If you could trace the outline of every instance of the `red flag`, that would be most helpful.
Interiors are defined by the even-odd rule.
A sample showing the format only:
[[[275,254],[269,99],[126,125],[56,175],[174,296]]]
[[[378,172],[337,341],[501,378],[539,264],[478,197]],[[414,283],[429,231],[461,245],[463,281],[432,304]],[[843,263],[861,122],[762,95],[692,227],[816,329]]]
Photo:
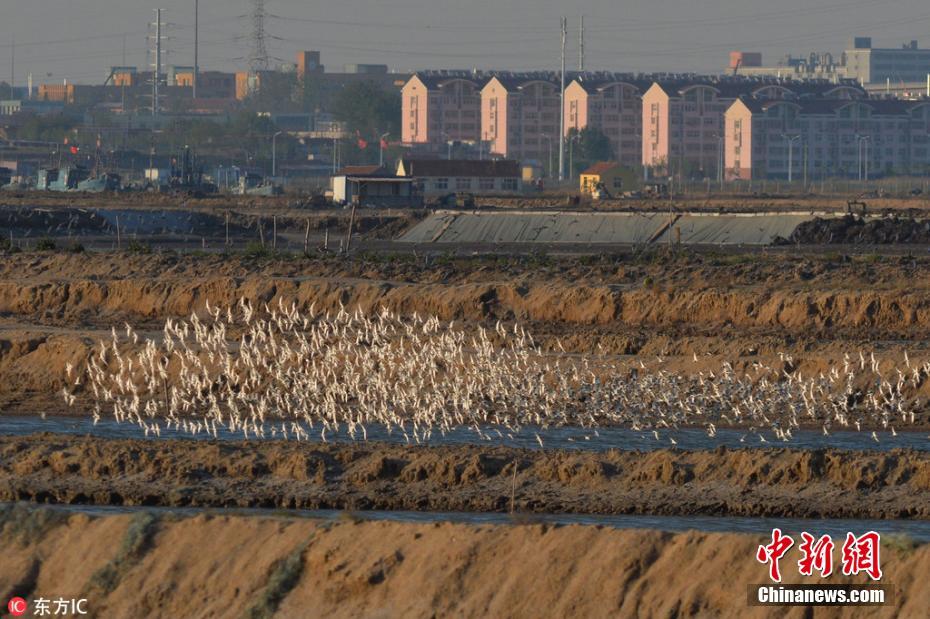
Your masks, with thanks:
[[[71,154],[74,155],[78,154],[79,150],[79,147],[75,146],[71,146],[70,149]]]
[[[362,138],[359,131],[357,131],[356,134],[357,138],[357,142],[358,148],[363,150],[368,148],[368,142]]]
[[[381,140],[380,145],[381,149],[387,149],[389,148],[389,144],[386,140],[382,139]]]

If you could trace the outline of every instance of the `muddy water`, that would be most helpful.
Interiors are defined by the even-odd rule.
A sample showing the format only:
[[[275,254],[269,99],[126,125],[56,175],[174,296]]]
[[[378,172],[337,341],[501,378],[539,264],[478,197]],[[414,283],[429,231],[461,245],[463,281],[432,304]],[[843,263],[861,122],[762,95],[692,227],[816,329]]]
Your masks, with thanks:
[[[704,430],[694,428],[659,432],[658,440],[651,431],[636,431],[626,428],[527,428],[516,434],[509,435],[506,429],[483,428],[481,437],[471,428],[457,429],[444,435],[434,434],[425,445],[496,445],[519,448],[540,449],[537,435],[546,449],[595,451],[617,450],[646,451],[674,447],[685,450],[706,450],[723,446],[733,449],[759,447],[787,447],[795,449],[831,448],[860,451],[888,451],[894,449],[911,449],[930,451],[930,437],[926,431],[898,432],[895,437],[889,432],[877,432],[878,443],[869,431],[838,431],[826,436],[819,430],[797,430],[790,441],[779,441],[770,431],[752,435],[744,430],[722,429],[711,439]],[[137,439],[146,437],[145,431],[133,424],[116,422],[110,419],[101,419],[95,426],[90,419],[49,416],[0,416],[0,435],[20,436],[43,432],[73,435],[89,435],[102,438]],[[367,440],[401,444],[407,442],[402,433],[374,426],[367,429]],[[192,435],[180,431],[162,429],[161,438],[185,438],[193,440],[209,440],[213,437],[206,434]],[[362,441],[362,436],[357,433],[354,439],[344,431],[337,434],[327,433],[327,440],[334,442]],[[241,440],[244,434],[221,431],[218,438],[225,440]],[[312,441],[320,441],[318,432],[310,432]],[[272,438],[269,427],[264,438]]]

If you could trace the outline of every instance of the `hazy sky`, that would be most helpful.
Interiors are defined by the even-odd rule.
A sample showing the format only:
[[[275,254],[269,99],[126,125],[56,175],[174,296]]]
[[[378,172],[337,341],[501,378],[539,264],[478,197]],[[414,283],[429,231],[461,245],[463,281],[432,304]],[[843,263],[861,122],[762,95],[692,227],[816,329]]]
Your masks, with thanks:
[[[396,70],[436,68],[472,68],[534,69],[557,68],[559,59],[558,19],[564,12],[569,18],[568,68],[577,67],[578,15],[585,14],[587,69],[720,72],[731,49],[763,52],[768,65],[786,53],[803,54],[813,51],[840,53],[852,34],[872,36],[876,46],[897,47],[909,39],[918,39],[922,47],[930,47],[930,6],[923,0],[581,0],[573,3],[544,0],[347,0],[326,3],[295,0],[266,0],[268,45],[271,55],[290,62],[298,49],[319,49],[329,70],[340,70],[344,63],[386,63]],[[125,37],[125,63],[142,67],[147,63],[146,29],[154,7],[166,8],[168,64],[193,64],[193,0],[0,0],[0,80],[9,80],[12,37],[16,40],[16,82],[22,86],[29,72],[37,82],[67,80],[97,84],[105,78],[109,66],[123,63]],[[245,67],[249,54],[251,23],[245,16],[251,7],[249,0],[201,0],[201,66],[205,69],[232,70]]]

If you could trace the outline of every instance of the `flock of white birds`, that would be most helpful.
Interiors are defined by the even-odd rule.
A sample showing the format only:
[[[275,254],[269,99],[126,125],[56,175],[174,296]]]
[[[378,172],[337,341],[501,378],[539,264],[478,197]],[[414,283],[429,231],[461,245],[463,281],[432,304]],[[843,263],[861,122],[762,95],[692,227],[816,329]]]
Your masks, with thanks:
[[[141,338],[128,324],[98,345],[83,367],[68,366],[63,398],[72,406],[80,389],[94,397],[94,422],[109,413],[119,422],[137,422],[149,436],[170,429],[216,436],[223,429],[248,437],[270,437],[324,440],[340,432],[362,441],[374,425],[402,435],[409,442],[420,442],[458,428],[469,427],[482,439],[502,438],[517,432],[567,426],[590,428],[621,425],[676,443],[671,429],[700,426],[713,438],[718,426],[743,428],[748,436],[765,443],[764,433],[787,442],[799,427],[815,425],[827,434],[834,428],[881,428],[893,435],[899,427],[915,423],[921,401],[914,394],[930,375],[930,363],[912,364],[905,353],[902,367],[887,369],[870,354],[846,355],[841,363],[811,377],[789,370],[794,360],[782,354],[780,368],[758,363],[739,373],[726,361],[716,370],[680,374],[647,367],[641,360],[615,357],[588,357],[542,351],[522,327],[463,327],[419,316],[402,317],[385,310],[372,317],[343,309],[334,313],[299,312],[294,305],[256,308],[244,299],[232,308],[208,307],[203,317],[167,321],[158,337]]]

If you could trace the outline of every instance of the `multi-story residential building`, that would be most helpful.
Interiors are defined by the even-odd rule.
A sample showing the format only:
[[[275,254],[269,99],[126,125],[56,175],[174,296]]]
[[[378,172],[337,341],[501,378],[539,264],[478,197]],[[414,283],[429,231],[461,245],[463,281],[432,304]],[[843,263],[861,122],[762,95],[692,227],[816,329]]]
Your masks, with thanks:
[[[553,73],[526,73],[522,74],[499,74],[491,78],[481,91],[481,139],[488,144],[492,155],[518,160],[548,161],[553,150],[553,144],[559,145],[561,89],[559,78]]]
[[[825,81],[789,81],[735,78],[711,79],[686,77],[656,81],[643,96],[643,121],[642,164],[663,173],[696,177],[716,177],[724,157],[724,117],[726,111],[734,101],[743,96],[759,100],[801,99],[810,97],[855,98],[864,96],[864,91],[859,87],[847,83],[837,84]]]
[[[828,99],[790,100],[760,100],[744,97],[733,103],[726,112],[726,172],[729,179],[803,178],[818,179],[836,176],[858,178],[896,173],[905,174],[923,174],[930,170],[930,100],[916,101]]]
[[[402,87],[402,141],[406,144],[439,144],[450,141],[477,142],[481,139],[481,89],[486,81],[485,77],[477,73],[461,71],[444,71],[440,72],[423,72],[415,74]]]
[[[653,84],[652,80],[641,76],[605,73],[577,75],[565,89],[565,128],[567,136],[573,130],[579,132],[588,126],[603,131],[610,141],[613,158],[627,167],[638,168],[642,163],[642,94]]]

